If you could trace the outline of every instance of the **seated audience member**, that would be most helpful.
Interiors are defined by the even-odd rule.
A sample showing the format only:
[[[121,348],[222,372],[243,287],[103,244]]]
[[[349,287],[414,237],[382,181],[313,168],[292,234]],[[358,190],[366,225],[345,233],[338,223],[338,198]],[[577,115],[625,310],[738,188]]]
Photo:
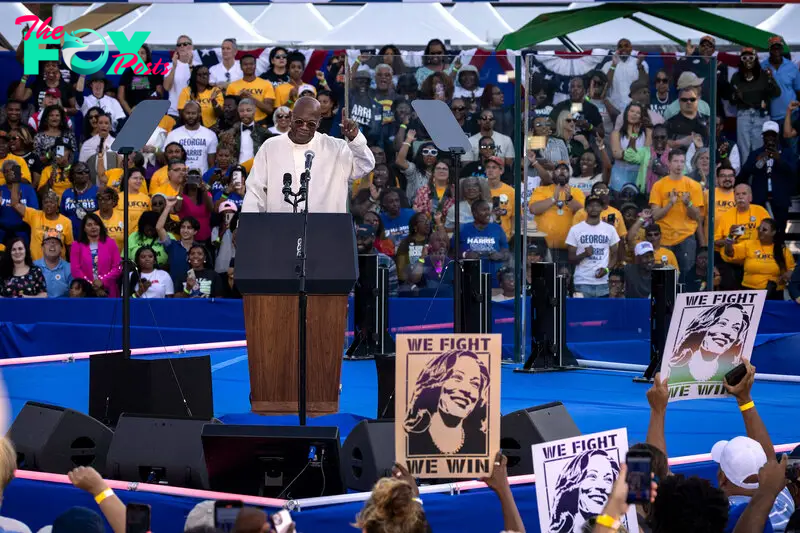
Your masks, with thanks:
[[[663,232],[662,243],[675,253],[681,272],[688,273],[694,264],[697,246],[704,247],[706,237],[699,228],[703,227],[704,200],[701,185],[695,181],[683,175],[685,156],[681,150],[675,149],[670,152],[669,161],[669,174],[655,183],[650,193],[650,206],[654,221],[658,222]]]
[[[79,230],[83,216],[87,213],[98,211],[99,190],[90,180],[90,176],[89,169],[85,163],[78,162],[72,165],[68,173],[70,182],[72,186],[63,192],[61,196],[60,213],[69,218],[72,224],[74,238],[78,238]]]
[[[609,279],[608,283],[609,287],[609,298],[625,298],[625,280],[624,269],[620,266],[609,272]]]
[[[461,225],[474,222],[472,205],[480,199],[490,203],[491,197],[487,180],[473,177],[468,178],[463,178],[460,183],[461,199],[457,206],[453,206],[447,211],[443,228],[438,227],[439,219],[434,214],[434,220],[437,224],[437,229],[443,229],[450,233],[452,233],[455,227],[455,210],[459,208],[459,221]]]
[[[749,361],[743,360],[747,370],[746,376],[735,386],[725,385],[726,390],[735,398],[741,411],[747,436],[739,436],[727,441],[717,442],[713,447],[711,454],[714,461],[719,464],[718,485],[728,498],[730,505],[730,517],[726,531],[733,531],[739,518],[759,487],[760,481],[759,470],[776,457],[775,451],[768,433],[752,399],[751,391],[754,382],[756,369]],[[795,509],[794,501],[788,489],[783,488],[774,496],[769,515],[769,524],[772,528],[765,528],[765,532],[771,530],[782,533]]]
[[[649,298],[651,293],[651,276],[653,267],[655,262],[654,255],[654,250],[652,244],[647,241],[637,243],[634,249],[635,263],[625,265],[625,294],[626,298]]]
[[[356,238],[358,253],[361,255],[369,255],[378,254],[378,266],[388,268],[389,286],[389,296],[398,296],[398,291],[399,283],[396,265],[394,261],[387,255],[376,250],[374,246],[376,234],[375,227],[369,224],[360,224],[356,230]]]
[[[618,244],[620,239],[614,227],[600,219],[600,214],[603,207],[603,202],[599,196],[589,196],[585,202],[586,220],[573,225],[570,229],[565,241],[567,246],[569,261],[575,265],[574,280],[575,290],[590,298],[607,297],[609,292],[608,283],[609,270],[615,266],[618,255]]]
[[[784,246],[782,235],[776,236],[778,229],[774,220],[770,218],[765,218],[758,227],[758,239],[748,240],[735,244],[733,239],[729,238],[725,240],[722,257],[727,261],[743,264],[744,268],[744,275],[742,283],[743,288],[758,290],[767,290],[769,299],[783,300],[783,292],[792,275],[795,265],[795,260],[789,249]]]
[[[422,264],[423,270],[422,282],[427,290],[432,291],[429,295],[432,296],[437,293],[444,294],[444,291],[440,291],[441,286],[450,287],[453,282],[453,272],[452,261],[449,256],[449,240],[445,232],[440,231],[432,233],[429,239],[429,251]]]
[[[72,281],[71,268],[69,263],[62,258],[62,242],[60,236],[57,232],[53,231],[45,234],[42,244],[43,257],[33,262],[34,265],[41,269],[46,283],[48,297],[53,298],[64,297],[68,295],[70,285]]]
[[[396,248],[409,233],[409,225],[411,218],[415,213],[413,209],[402,207],[401,190],[392,188],[383,190],[380,200],[381,208],[381,217],[385,230],[386,237],[393,241]]]
[[[507,268],[503,268],[498,273],[498,281],[501,292],[492,296],[492,301],[497,302],[502,302],[512,300],[515,298],[516,291],[515,290],[515,279],[514,271]]]
[[[579,188],[569,186],[570,166],[566,161],[559,161],[552,175],[553,183],[545,183],[534,190],[529,202],[529,210],[533,214],[538,229],[546,234],[545,239],[556,263],[564,264],[568,261],[565,241],[575,213],[584,207],[585,197]]]
[[[772,121],[766,121],[762,129],[763,147],[752,151],[744,164],[740,173],[737,178],[737,183],[748,183],[752,189],[753,202],[770,210],[781,232],[785,231],[792,197],[796,191],[798,182],[797,171],[797,152],[792,146],[786,147],[781,146],[778,137],[779,127],[777,123]]]
[[[431,218],[425,213],[415,213],[411,218],[409,222],[409,235],[402,240],[398,245],[395,260],[397,265],[398,279],[402,282],[406,281],[408,273],[409,267],[418,264],[424,263],[424,259],[428,252],[427,242],[431,231]]]
[[[148,247],[142,247],[137,250],[134,260],[136,267],[135,271],[131,273],[130,279],[131,289],[131,294],[133,298],[161,298],[172,297],[174,294],[174,287],[172,279],[168,273],[158,268],[156,261],[156,255],[153,249]]]
[[[118,280],[121,274],[120,252],[114,239],[109,236],[106,228],[99,216],[94,213],[87,213],[82,221],[78,239],[72,243],[70,258],[72,277],[82,279],[91,282],[98,297],[119,297]]]
[[[465,259],[482,259],[482,272],[488,272],[494,279],[493,286],[497,283],[495,274],[504,264],[510,256],[508,242],[505,233],[499,224],[491,222],[491,208],[488,202],[479,199],[471,205],[473,221],[462,225],[460,233],[460,249]]]
[[[30,250],[22,238],[17,236],[8,240],[6,244],[6,251],[0,258],[0,298],[23,298],[27,297],[48,298],[45,278],[41,269],[33,264]]]
[[[222,278],[211,268],[210,259],[207,251],[202,244],[195,243],[188,249],[187,259],[190,270],[184,274],[182,283],[176,287],[175,297],[190,298],[222,298],[224,289]]]

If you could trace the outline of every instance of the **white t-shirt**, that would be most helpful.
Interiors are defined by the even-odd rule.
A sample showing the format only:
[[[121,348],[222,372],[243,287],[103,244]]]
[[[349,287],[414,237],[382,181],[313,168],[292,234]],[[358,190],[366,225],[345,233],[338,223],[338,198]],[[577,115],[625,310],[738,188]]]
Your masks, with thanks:
[[[591,225],[584,221],[573,226],[568,233],[566,240],[567,245],[575,247],[577,254],[581,254],[589,245],[593,248],[593,255],[582,260],[575,268],[574,281],[575,285],[602,285],[608,282],[608,274],[600,278],[596,278],[595,274],[599,268],[609,268],[609,252],[611,247],[619,242],[619,237],[613,225],[600,221],[597,225]]]
[[[625,60],[618,63],[615,69],[612,84],[610,88],[608,97],[614,106],[622,113],[626,106],[630,103],[631,99],[629,95],[631,84],[639,79],[639,72],[637,58],[638,52],[634,52]],[[611,60],[603,65],[602,70],[607,76],[612,65]],[[650,73],[648,64],[645,60],[642,64],[646,73]]]
[[[141,278],[151,281],[151,284],[147,291],[142,295],[142,298],[164,298],[168,295],[174,295],[174,287],[172,279],[168,273],[162,270],[157,269],[149,273],[141,273]],[[138,291],[138,282],[135,288],[133,289]]]
[[[81,108],[81,113],[85,116],[92,107],[100,107],[106,114],[110,115],[112,122],[112,129],[116,130],[116,127],[119,120],[124,118],[127,116],[118,100],[115,99],[106,95],[99,99],[96,98],[92,93],[84,97],[84,102]]]
[[[243,79],[243,71],[242,71],[238,60],[236,60],[230,70],[226,69],[223,63],[221,62],[213,66],[209,69],[210,79],[210,83],[213,85],[217,85],[221,83],[229,83]],[[225,75],[229,73],[229,77]]]
[[[176,142],[183,146],[187,154],[186,165],[190,168],[199,169],[203,175],[208,169],[208,155],[215,154],[217,150],[218,140],[215,134],[209,129],[201,125],[195,130],[190,130],[183,126],[173,129],[168,135],[166,139],[165,145],[172,142]]]
[[[169,91],[168,96],[169,94],[170,107],[167,114],[178,116],[178,105],[179,97],[183,89],[188,86],[191,72],[189,63],[178,62],[170,67],[175,69],[175,73],[172,87]]]
[[[602,180],[602,176],[603,175],[599,174],[595,176],[590,178],[584,177],[571,177],[569,180],[569,186],[577,188],[587,197],[591,194],[592,186],[596,183]]]

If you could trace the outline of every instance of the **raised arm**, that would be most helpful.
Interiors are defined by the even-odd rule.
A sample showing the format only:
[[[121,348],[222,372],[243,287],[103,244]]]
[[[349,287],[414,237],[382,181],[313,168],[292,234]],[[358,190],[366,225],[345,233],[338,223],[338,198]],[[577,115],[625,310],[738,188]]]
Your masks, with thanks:
[[[166,222],[178,201],[177,197],[167,197],[166,202],[166,206],[160,215],[156,225],[156,229],[159,240],[163,245],[169,242],[170,238],[165,229]]]
[[[487,484],[495,493],[500,501],[504,522],[504,527],[505,531],[512,531],[518,533],[525,533],[525,527],[513,496],[508,479],[507,472],[507,459],[499,450],[495,457],[491,475],[480,480]]]
[[[762,446],[767,457],[772,458],[776,456],[776,452],[772,443],[765,425],[758,412],[752,399],[751,392],[755,377],[756,369],[747,359],[743,361],[747,369],[747,373],[743,379],[735,386],[731,386],[725,381],[724,385],[729,394],[735,397],[738,405],[742,413],[747,436],[756,441]]]
[[[83,490],[89,493],[98,503],[99,508],[110,525],[114,533],[125,533],[126,527],[126,509],[125,505],[106,484],[100,475],[94,468],[81,466],[69,472],[68,477],[75,487]]]
[[[647,392],[647,399],[650,406],[650,416],[646,440],[647,443],[661,450],[667,456],[667,450],[665,436],[665,420],[669,396],[667,383],[667,379],[661,380],[660,373],[656,373],[653,385]]]
[[[371,172],[375,165],[374,155],[368,146],[366,138],[360,131],[357,124],[351,119],[347,117],[346,113],[343,109],[342,120],[342,132],[348,143],[347,146],[352,156],[352,160],[348,182],[351,183],[356,179],[365,176]]]

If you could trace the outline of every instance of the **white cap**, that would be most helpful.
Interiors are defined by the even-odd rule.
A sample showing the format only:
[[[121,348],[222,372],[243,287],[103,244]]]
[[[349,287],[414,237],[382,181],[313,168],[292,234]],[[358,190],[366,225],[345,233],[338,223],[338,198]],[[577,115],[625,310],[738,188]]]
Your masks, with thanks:
[[[756,483],[750,483],[744,482],[747,478],[758,474],[759,470],[767,463],[767,457],[761,445],[756,441],[748,437],[739,436],[729,441],[719,441],[713,447],[711,453],[713,461],[719,463],[722,471],[729,480],[736,486],[747,489],[756,489],[760,486]]]
[[[643,241],[636,244],[635,249],[635,256],[639,256],[643,255],[647,253],[654,253],[654,249],[652,244],[648,241]]]
[[[763,124],[762,129],[762,133],[769,132],[779,133],[779,126],[777,122],[773,121],[767,121]]]
[[[215,518],[214,514],[215,502],[212,500],[205,500],[195,505],[195,506],[189,513],[186,519],[184,527],[184,531],[188,531],[192,529],[204,526],[212,528],[215,526]]]

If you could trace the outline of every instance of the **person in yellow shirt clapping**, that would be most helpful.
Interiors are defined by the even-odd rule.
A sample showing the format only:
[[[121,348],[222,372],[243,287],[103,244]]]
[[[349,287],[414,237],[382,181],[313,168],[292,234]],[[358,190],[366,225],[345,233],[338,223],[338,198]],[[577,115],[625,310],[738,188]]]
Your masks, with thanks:
[[[795,265],[794,259],[790,251],[784,246],[782,238],[776,238],[777,228],[776,222],[770,218],[765,218],[758,227],[757,239],[743,241],[735,244],[733,239],[729,238],[725,240],[722,256],[725,260],[744,264],[744,277],[741,285],[747,289],[768,290],[767,299],[784,300],[783,292],[792,275]]]
[[[213,86],[209,83],[209,69],[204,66],[197,66],[192,69],[188,86],[181,91],[178,102],[178,111],[182,110],[185,105],[188,101],[195,101],[200,105],[201,113],[201,118],[203,126],[209,128],[217,122],[218,117],[222,115],[223,95],[222,91],[218,88]]]

